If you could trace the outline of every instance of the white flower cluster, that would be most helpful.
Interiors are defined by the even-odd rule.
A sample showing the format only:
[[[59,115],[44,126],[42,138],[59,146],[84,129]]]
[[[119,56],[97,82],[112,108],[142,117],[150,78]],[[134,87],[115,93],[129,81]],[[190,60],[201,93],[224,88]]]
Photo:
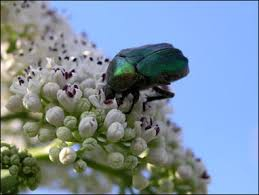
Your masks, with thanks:
[[[28,137],[38,137],[39,142],[48,142],[58,138],[63,142],[60,146],[50,148],[49,157],[51,161],[65,165],[72,164],[77,172],[83,172],[87,166],[86,160],[99,161],[115,170],[129,171],[132,175],[132,184],[136,189],[143,190],[149,187],[157,192],[173,192],[186,193],[190,192],[203,193],[207,192],[207,185],[210,179],[200,159],[195,158],[191,151],[185,150],[181,144],[180,135],[181,131],[176,125],[168,122],[165,116],[167,112],[166,101],[159,101],[148,103],[144,112],[142,105],[146,98],[154,93],[151,89],[141,92],[139,100],[130,114],[125,115],[123,112],[128,109],[132,100],[130,96],[125,99],[123,104],[118,107],[116,99],[106,101],[102,87],[106,84],[106,70],[110,60],[104,57],[86,37],[74,35],[62,18],[53,11],[48,9],[44,3],[36,2],[7,2],[3,4],[4,10],[9,12],[5,17],[15,32],[22,32],[25,26],[32,25],[35,31],[29,39],[17,39],[17,44],[20,44],[12,55],[13,62],[27,66],[24,70],[24,74],[15,77],[9,89],[13,93],[5,107],[12,112],[21,112],[38,113],[42,118],[37,122],[26,122],[22,128]],[[150,172],[152,176],[147,178],[142,175],[143,170]],[[70,143],[80,145],[78,151],[72,148]],[[93,154],[100,150],[104,151],[104,155]]]

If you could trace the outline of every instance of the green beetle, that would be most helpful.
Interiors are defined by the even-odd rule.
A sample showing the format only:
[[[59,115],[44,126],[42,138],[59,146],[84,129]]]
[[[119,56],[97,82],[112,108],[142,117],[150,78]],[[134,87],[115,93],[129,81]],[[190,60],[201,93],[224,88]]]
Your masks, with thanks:
[[[104,91],[106,100],[113,99],[117,93],[123,94],[121,98],[117,99],[118,104],[121,105],[125,97],[129,94],[133,94],[133,101],[129,110],[126,114],[130,113],[134,105],[139,100],[139,91],[145,89],[152,87],[160,95],[152,97],[147,97],[147,102],[161,99],[174,97],[174,93],[167,91],[164,87],[160,88],[159,85],[165,86],[170,84],[170,82],[175,81],[185,76],[189,73],[188,60],[179,49],[174,48],[171,44],[165,43],[156,44],[144,45],[144,46],[126,49],[121,50],[112,60],[109,65],[106,73],[107,79],[107,83],[104,87]],[[145,103],[142,108],[145,110]]]

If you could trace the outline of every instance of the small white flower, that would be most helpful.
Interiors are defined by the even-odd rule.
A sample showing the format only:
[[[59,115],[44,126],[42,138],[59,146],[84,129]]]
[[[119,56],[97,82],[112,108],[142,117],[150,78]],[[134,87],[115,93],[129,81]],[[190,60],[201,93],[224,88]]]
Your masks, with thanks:
[[[66,116],[64,120],[64,124],[67,128],[71,129],[75,129],[77,126],[77,118],[73,116]]]
[[[131,150],[133,154],[138,155],[142,153],[147,147],[147,143],[146,142],[143,138],[139,137],[136,138],[136,139],[132,141],[131,146]]]
[[[39,112],[41,109],[41,103],[40,99],[38,95],[30,92],[27,92],[25,96],[23,98],[23,104],[25,108],[33,112]]]
[[[83,92],[84,92],[84,97],[88,98],[89,96],[94,95],[93,98],[97,93],[98,95],[98,90],[91,88],[85,88]]]
[[[49,159],[53,162],[59,162],[59,154],[61,150],[60,148],[56,147],[51,147],[49,150]]]
[[[92,95],[91,94],[88,98],[91,103],[97,108],[108,109],[114,109],[118,107],[117,103],[115,99],[107,101],[105,101],[105,96],[103,90],[99,90],[100,93]]]
[[[38,136],[39,141],[44,142],[50,141],[54,139],[56,137],[55,133],[55,129],[52,127],[48,125],[45,126],[39,129]]]
[[[58,84],[53,82],[49,82],[45,84],[43,88],[43,93],[44,97],[45,97],[49,100],[51,101],[57,99],[57,93],[60,88]]]
[[[65,165],[72,164],[76,159],[77,155],[75,151],[70,147],[65,147],[60,151],[59,155],[59,159],[61,163]]]
[[[146,188],[149,184],[149,182],[142,174],[138,173],[136,174],[134,174],[132,178],[132,183],[133,187],[139,190],[142,190]]]
[[[154,148],[150,149],[149,153],[148,154],[148,158],[147,156],[148,161],[152,164],[159,165],[165,165],[167,163],[168,159],[167,151],[163,148],[159,147],[160,148]]]
[[[66,127],[62,126],[64,127],[59,127],[56,132],[57,138],[58,138],[63,141],[70,141],[74,138],[73,137],[71,130]]]
[[[108,129],[106,135],[108,140],[112,142],[116,142],[120,140],[124,135],[124,129],[121,123],[117,122],[115,122],[111,124]]]
[[[18,80],[14,81],[10,87],[10,91],[16,94],[22,95],[22,96],[26,94],[27,90],[27,81],[24,77],[20,76],[19,78],[18,76]]]
[[[86,88],[90,88],[94,89],[96,87],[95,84],[95,80],[94,80],[90,78],[86,79],[80,84],[80,89],[83,90]]]
[[[115,152],[113,153],[109,153],[108,157],[108,161],[110,166],[115,169],[119,169],[123,167],[124,160],[124,156],[120,153],[119,152]]]
[[[30,137],[34,137],[38,134],[39,128],[39,126],[40,128],[39,123],[35,122],[26,122],[23,127],[23,129],[27,136],[28,135]]]
[[[39,94],[42,86],[42,84],[39,80],[35,79],[32,79],[28,81],[27,91],[32,93]]]
[[[96,119],[93,117],[86,117],[84,118],[80,121],[78,130],[80,135],[81,135],[82,138],[85,138],[93,136],[98,127]]]
[[[19,112],[23,110],[22,97],[23,96],[18,95],[14,95],[10,97],[6,105],[6,107],[9,111],[14,112]]]
[[[75,89],[77,88],[70,87],[69,89],[65,90],[58,90],[57,94],[57,98],[59,102],[64,108],[65,110],[69,112],[73,112],[75,108],[77,103],[80,99],[82,97],[82,93],[80,89]]]
[[[157,126],[155,126],[151,128],[146,130],[142,133],[142,138],[146,140],[147,143],[154,139],[154,137],[155,139],[157,134],[156,127]]]
[[[57,71],[54,73],[54,77],[56,84],[57,82],[61,89],[62,88],[66,85],[66,80],[61,71]]]
[[[206,169],[202,161],[198,160],[199,161],[196,160],[194,164],[194,169],[196,174],[198,175],[202,175]]]
[[[115,109],[111,109],[113,110],[110,110],[106,116],[105,120],[104,121],[105,126],[108,127],[113,123],[115,122],[119,122],[120,123],[125,127],[125,121],[126,119],[125,114],[124,114],[119,110]]]
[[[64,116],[64,112],[61,107],[55,106],[53,107],[48,110],[47,110],[46,114],[46,118],[47,122],[57,127],[61,126],[62,124],[63,126]]]
[[[193,172],[192,168],[188,165],[180,165],[177,169],[177,173],[179,174],[180,178],[185,179],[189,179],[193,176]]]

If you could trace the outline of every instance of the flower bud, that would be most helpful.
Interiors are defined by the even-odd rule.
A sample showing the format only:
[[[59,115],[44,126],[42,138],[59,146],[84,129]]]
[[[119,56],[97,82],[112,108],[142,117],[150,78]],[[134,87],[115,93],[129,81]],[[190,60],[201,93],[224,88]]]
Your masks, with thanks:
[[[10,174],[16,176],[14,175],[18,175],[19,169],[20,168],[16,165],[12,165],[9,169]]]
[[[87,138],[83,141],[82,145],[85,150],[90,151],[94,150],[98,145],[97,140],[93,138]]]
[[[124,163],[124,167],[128,169],[133,169],[137,166],[138,162],[138,158],[136,156],[130,155],[128,156],[127,156]]]
[[[31,171],[31,167],[27,166],[24,166],[22,170],[24,174],[30,174],[32,170]]]
[[[85,88],[84,91],[84,97],[88,98],[89,97],[98,93],[99,92],[95,89],[91,88]]]
[[[14,112],[21,112],[23,110],[22,97],[23,96],[18,95],[14,95],[10,97],[6,105],[6,107],[9,111]]]
[[[131,146],[131,150],[133,154],[138,155],[142,153],[147,147],[147,143],[146,142],[143,138],[139,137],[136,138],[136,139],[132,141]]]
[[[33,177],[29,177],[27,180],[27,184],[29,188],[29,189],[33,191],[34,190],[39,186],[40,180],[40,174],[37,174]]]
[[[72,130],[76,128],[77,128],[77,118],[73,116],[66,116],[64,120],[64,125],[68,128]]]
[[[160,193],[169,193],[173,192],[174,188],[174,184],[172,180],[171,182],[171,180],[167,178],[162,178],[164,179],[161,179],[158,181],[159,187],[158,189]]]
[[[63,125],[64,117],[64,112],[61,107],[56,106],[51,108],[46,112],[46,118],[47,122],[54,126],[58,127],[62,125]]]
[[[6,155],[10,155],[10,151],[8,147],[6,146],[1,146],[1,154],[2,156]]]
[[[94,135],[94,134],[97,129],[97,122],[95,118],[93,117],[86,117],[84,118],[80,121],[78,130],[81,137],[84,138],[90,137]]]
[[[27,166],[32,166],[36,164],[36,159],[32,157],[26,157],[25,159],[24,157],[23,164]]]
[[[45,84],[43,88],[43,94],[46,99],[50,100],[50,101],[58,99],[57,98],[57,93],[60,88],[60,87],[57,83],[51,82],[49,82]]]
[[[23,127],[23,129],[27,136],[28,135],[30,137],[34,137],[38,134],[39,128],[39,126],[40,128],[39,123],[35,122],[26,122]]]
[[[191,178],[193,174],[192,168],[188,165],[180,165],[177,169],[177,173],[178,173],[180,178],[183,179],[191,179]]]
[[[125,114],[124,114],[119,110],[115,109],[111,109],[113,110],[110,110],[106,116],[104,123],[106,127],[108,127],[114,122],[118,122],[122,124],[123,126],[124,124],[126,119]]]
[[[90,111],[87,111],[83,112],[80,116],[80,120],[81,120],[86,117],[92,117],[96,118],[96,116],[94,112]]]
[[[124,156],[120,153],[119,152],[115,152],[113,153],[109,153],[108,158],[108,162],[110,166],[114,169],[119,169],[123,167],[124,160]]]
[[[41,103],[40,99],[38,95],[30,92],[28,92],[23,98],[23,104],[25,108],[33,112],[39,112],[41,109]]]
[[[96,119],[99,126],[103,126],[102,125],[106,116],[105,110],[103,109],[95,109],[94,112],[95,116],[96,114]]]
[[[124,132],[124,136],[123,139],[127,141],[130,140],[131,140],[136,137],[136,133],[135,129],[130,128],[126,128]]]
[[[119,122],[115,122],[111,124],[108,129],[106,135],[108,140],[112,142],[116,142],[120,140],[124,135],[124,129],[122,125],[122,124],[119,123]]]
[[[77,104],[75,110],[77,113],[82,113],[82,112],[90,110],[91,106],[91,104],[87,98],[81,98]]]
[[[55,129],[52,127],[48,125],[45,126],[39,129],[38,137],[39,141],[44,142],[50,141],[54,139],[56,137],[55,134]]]
[[[140,173],[136,173],[138,174],[133,175],[132,179],[132,183],[133,187],[139,190],[143,190],[144,189],[149,185],[149,181],[142,175]]]
[[[53,162],[59,162],[59,154],[61,150],[60,148],[56,147],[51,147],[49,150],[49,159]]]
[[[10,163],[14,165],[19,165],[20,163],[20,158],[18,154],[13,154],[10,159]]]
[[[164,136],[157,136],[157,138],[150,141],[149,143],[149,147],[152,148],[165,148],[166,147],[166,143],[165,138]]]
[[[168,160],[168,156],[166,151],[165,148],[153,148],[149,151],[148,158],[147,156],[148,161],[152,164],[158,165],[162,165],[166,164]]]
[[[59,127],[56,132],[57,138],[58,138],[63,141],[71,141],[73,138],[72,132],[67,127],[61,126],[63,127]]]
[[[84,172],[87,167],[87,164],[84,160],[80,159],[76,161],[73,166],[75,172],[80,173]]]
[[[75,151],[72,148],[68,147],[64,147],[59,154],[59,159],[62,164],[67,165],[73,163],[76,159],[77,155]]]
[[[9,164],[10,162],[10,157],[5,155],[6,156],[3,156],[1,160],[2,160],[3,164]]]
[[[95,85],[95,81],[93,79],[89,78],[87,79],[85,79],[80,85],[80,89],[83,90],[86,88],[90,88],[94,89],[96,86]]]

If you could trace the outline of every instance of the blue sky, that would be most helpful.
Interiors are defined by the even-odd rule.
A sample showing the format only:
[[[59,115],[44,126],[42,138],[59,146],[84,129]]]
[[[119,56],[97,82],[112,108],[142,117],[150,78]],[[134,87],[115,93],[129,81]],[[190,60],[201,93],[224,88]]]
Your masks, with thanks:
[[[60,11],[64,10],[71,16],[69,20],[74,30],[78,32],[86,31],[90,39],[110,57],[112,57],[123,48],[138,46],[151,43],[168,42],[181,49],[185,55],[189,58],[190,74],[185,78],[172,84],[172,89],[176,95],[169,104],[174,107],[174,114],[170,117],[183,128],[184,145],[193,149],[196,154],[204,160],[212,177],[212,182],[209,188],[209,193],[258,193],[258,88],[258,2],[70,2],[54,1],[50,4]]]

